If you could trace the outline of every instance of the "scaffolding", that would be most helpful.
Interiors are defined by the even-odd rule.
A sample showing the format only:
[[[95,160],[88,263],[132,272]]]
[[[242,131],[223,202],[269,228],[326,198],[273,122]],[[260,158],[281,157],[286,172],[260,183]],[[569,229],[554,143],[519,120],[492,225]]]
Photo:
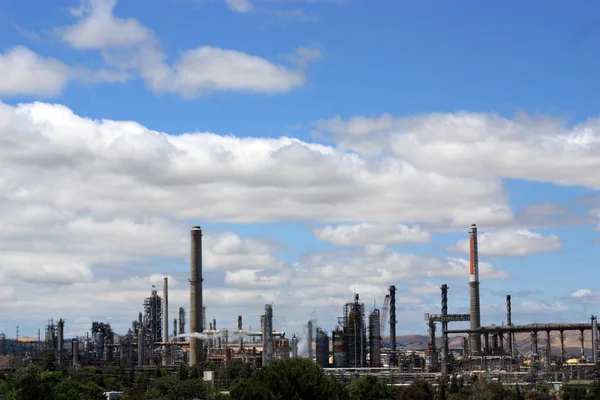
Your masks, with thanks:
[[[359,368],[366,367],[367,344],[365,320],[364,303],[359,303],[359,296],[357,293],[353,303],[347,303],[344,307],[344,323],[343,327],[344,335],[343,339],[345,356],[345,362],[349,368]]]
[[[160,342],[162,339],[162,299],[158,294],[154,284],[150,296],[144,300],[144,323],[151,342]]]

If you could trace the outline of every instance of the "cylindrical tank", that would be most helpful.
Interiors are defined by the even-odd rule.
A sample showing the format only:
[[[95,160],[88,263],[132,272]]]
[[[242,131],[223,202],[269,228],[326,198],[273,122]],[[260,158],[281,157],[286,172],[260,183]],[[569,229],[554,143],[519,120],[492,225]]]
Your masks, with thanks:
[[[345,358],[344,354],[343,333],[341,330],[338,329],[332,332],[333,362],[335,367],[344,367]]]
[[[375,309],[369,316],[369,340],[370,362],[371,367],[377,368],[381,366],[381,346],[380,323],[380,313],[378,309]]]
[[[105,336],[103,332],[97,332],[95,335],[96,356],[97,359],[103,359],[104,357],[104,352]]]
[[[329,367],[329,339],[326,333],[321,329],[317,329],[316,344],[316,360],[318,364],[325,368]]]

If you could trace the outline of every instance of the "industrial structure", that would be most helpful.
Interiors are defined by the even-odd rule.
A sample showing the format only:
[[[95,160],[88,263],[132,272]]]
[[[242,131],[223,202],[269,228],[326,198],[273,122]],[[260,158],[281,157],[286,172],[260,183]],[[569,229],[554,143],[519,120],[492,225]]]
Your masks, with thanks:
[[[83,365],[119,365],[125,368],[172,368],[184,364],[192,366],[204,361],[223,362],[239,359],[258,367],[267,366],[277,359],[305,356],[343,379],[363,374],[379,374],[401,383],[416,379],[440,379],[456,374],[484,374],[508,382],[535,381],[541,379],[567,381],[571,379],[598,378],[598,324],[596,316],[592,315],[589,323],[541,323],[513,325],[511,295],[506,295],[506,320],[498,325],[481,326],[481,313],[477,227],[474,223],[469,229],[470,248],[469,255],[469,314],[449,313],[449,285],[440,285],[440,313],[425,313],[425,322],[428,329],[429,345],[424,349],[408,350],[397,343],[396,286],[390,284],[380,309],[375,306],[367,311],[358,293],[342,307],[342,315],[329,333],[309,319],[304,335],[293,334],[291,340],[273,326],[273,304],[266,304],[260,319],[260,330],[244,329],[242,316],[238,316],[236,329],[217,329],[217,319],[207,323],[206,307],[203,303],[202,229],[198,226],[192,227],[190,232],[189,331],[186,331],[186,309],[181,306],[172,322],[172,335],[169,334],[169,293],[168,277],[163,278],[162,297],[153,285],[149,297],[143,299],[141,310],[124,336],[116,334],[108,322],[94,321],[85,337],[64,338],[66,320],[49,320],[42,339],[39,329],[37,338],[22,338],[17,330],[16,340],[0,333],[0,356],[12,356],[26,362],[38,361],[50,350],[55,352],[58,363],[75,367]],[[579,332],[580,352],[576,358],[569,359],[565,347],[565,332]],[[517,345],[516,334],[530,334],[531,351],[521,352]],[[585,358],[585,332],[591,332],[591,357]],[[551,335],[559,335],[560,351],[552,352]],[[449,328],[450,323],[469,322],[468,328]],[[301,337],[306,341],[306,353],[298,354]],[[458,335],[461,339],[459,348],[449,346]],[[436,337],[438,323],[442,341],[439,347]],[[389,340],[383,335],[389,323]],[[543,349],[539,347],[540,335],[544,343]]]

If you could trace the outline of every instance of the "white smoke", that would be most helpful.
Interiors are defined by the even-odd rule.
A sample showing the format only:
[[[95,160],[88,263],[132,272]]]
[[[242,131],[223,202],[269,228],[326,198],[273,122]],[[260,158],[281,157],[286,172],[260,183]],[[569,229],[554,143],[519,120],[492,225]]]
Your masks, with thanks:
[[[297,335],[298,345],[298,356],[301,357],[307,357],[308,355],[308,344],[307,335],[306,333],[302,333]]]

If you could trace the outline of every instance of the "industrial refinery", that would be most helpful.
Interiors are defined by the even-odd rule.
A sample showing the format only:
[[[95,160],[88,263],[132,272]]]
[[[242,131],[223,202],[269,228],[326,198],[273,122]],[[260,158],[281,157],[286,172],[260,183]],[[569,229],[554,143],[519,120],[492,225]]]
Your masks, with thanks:
[[[396,312],[396,286],[390,284],[381,307],[368,311],[358,292],[347,304],[340,304],[340,316],[328,326],[318,325],[312,319],[306,322],[306,331],[288,336],[273,325],[273,314],[277,312],[271,303],[264,306],[259,330],[246,329],[241,314],[236,327],[219,328],[216,319],[207,322],[207,310],[203,303],[202,229],[196,225],[190,231],[190,300],[188,308],[180,307],[177,315],[169,320],[169,281],[164,277],[162,292],[153,287],[127,332],[122,335],[115,333],[108,322],[94,321],[85,337],[64,338],[65,319],[49,320],[43,335],[38,331],[37,338],[9,337],[0,333],[0,369],[16,368],[26,363],[39,362],[49,350],[55,351],[57,363],[79,367],[85,365],[104,366],[113,365],[138,370],[162,368],[173,370],[182,365],[192,366],[205,361],[220,363],[238,359],[257,367],[267,366],[275,360],[302,356],[307,357],[343,380],[349,380],[361,375],[372,374],[386,377],[399,384],[421,379],[434,381],[451,376],[477,375],[511,384],[544,380],[557,383],[598,377],[598,328],[596,316],[591,315],[589,323],[537,323],[518,325],[512,324],[511,295],[506,295],[506,320],[490,326],[481,326],[480,288],[477,225],[470,226],[469,314],[454,314],[449,312],[449,286],[443,283],[440,288],[440,310],[424,314],[424,327],[428,332],[429,344],[420,349],[407,349],[397,342],[396,327],[403,317]],[[566,351],[565,336],[571,332],[578,334],[580,349],[574,357]],[[518,347],[517,336],[529,335],[530,351]],[[299,354],[299,337],[308,343],[305,353]],[[449,325],[458,322],[469,322],[468,328],[458,329]],[[558,334],[560,348],[553,351],[552,340]],[[591,356],[586,357],[586,337],[590,338]],[[435,336],[439,328],[441,342]],[[189,312],[189,328],[185,322]]]

